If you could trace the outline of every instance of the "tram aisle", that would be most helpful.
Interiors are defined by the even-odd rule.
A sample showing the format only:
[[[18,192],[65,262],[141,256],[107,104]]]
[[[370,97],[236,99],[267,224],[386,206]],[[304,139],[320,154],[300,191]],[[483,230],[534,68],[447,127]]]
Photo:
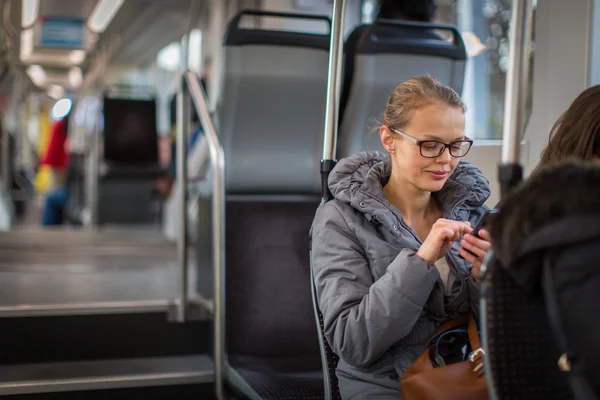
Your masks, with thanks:
[[[194,320],[183,324],[169,322],[168,316],[178,295],[179,273],[175,245],[164,240],[156,229],[109,230],[42,229],[28,224],[0,234],[0,315],[2,326],[0,333],[3,349],[0,359],[0,395],[18,399],[165,398],[170,395],[179,398],[213,398],[213,361],[208,357],[211,329],[209,304],[196,295]],[[195,269],[190,267],[190,282],[196,282]],[[193,252],[190,250],[190,265],[194,266]]]

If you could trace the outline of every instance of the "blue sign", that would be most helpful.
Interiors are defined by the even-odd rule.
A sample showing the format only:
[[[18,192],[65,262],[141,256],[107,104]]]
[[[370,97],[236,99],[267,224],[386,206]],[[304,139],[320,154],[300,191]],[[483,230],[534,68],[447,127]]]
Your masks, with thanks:
[[[85,25],[83,20],[70,18],[46,17],[41,19],[40,40],[39,42],[40,46],[60,48],[77,49],[84,47],[85,31]]]

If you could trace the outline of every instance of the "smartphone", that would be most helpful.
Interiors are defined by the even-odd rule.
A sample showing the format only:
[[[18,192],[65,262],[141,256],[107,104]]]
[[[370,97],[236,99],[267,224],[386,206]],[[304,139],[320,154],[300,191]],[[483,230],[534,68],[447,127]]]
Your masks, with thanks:
[[[479,234],[480,229],[485,228],[488,224],[489,220],[489,216],[497,213],[500,211],[497,209],[489,209],[484,213],[473,228],[471,235],[475,236],[479,238],[480,238],[478,234]],[[459,255],[460,259],[464,259],[463,257]],[[463,250],[465,250],[472,254],[472,253],[465,249]]]
[[[479,230],[486,227],[489,221],[489,216],[497,213],[500,211],[497,209],[490,209],[484,213],[477,223],[473,229],[471,233],[471,235],[478,237],[479,237]]]

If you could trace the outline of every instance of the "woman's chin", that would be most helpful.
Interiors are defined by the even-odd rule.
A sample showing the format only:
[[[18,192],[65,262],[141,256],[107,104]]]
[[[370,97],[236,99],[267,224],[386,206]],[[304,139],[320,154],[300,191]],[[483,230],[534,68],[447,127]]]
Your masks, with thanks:
[[[434,180],[430,178],[428,180],[427,178],[423,180],[421,185],[419,185],[422,190],[432,192],[436,192],[440,191],[443,187],[447,180],[448,179],[440,180]]]

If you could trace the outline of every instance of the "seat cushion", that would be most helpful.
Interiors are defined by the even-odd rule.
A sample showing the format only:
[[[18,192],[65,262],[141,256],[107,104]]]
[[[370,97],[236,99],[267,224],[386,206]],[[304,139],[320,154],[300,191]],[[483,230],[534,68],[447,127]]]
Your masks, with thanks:
[[[262,358],[247,356],[235,356],[229,355],[228,360],[230,365],[263,399],[278,400],[291,400],[295,399],[318,400],[324,399],[324,387],[322,370],[318,364],[318,370],[294,369],[296,365],[306,364],[305,360],[292,358],[286,359],[276,359],[266,360]]]
[[[320,356],[317,332],[310,292],[309,233],[318,201],[286,203],[288,202],[227,201],[226,303],[227,347],[229,354],[253,356],[263,359],[312,357],[313,366],[308,369],[320,366]]]

